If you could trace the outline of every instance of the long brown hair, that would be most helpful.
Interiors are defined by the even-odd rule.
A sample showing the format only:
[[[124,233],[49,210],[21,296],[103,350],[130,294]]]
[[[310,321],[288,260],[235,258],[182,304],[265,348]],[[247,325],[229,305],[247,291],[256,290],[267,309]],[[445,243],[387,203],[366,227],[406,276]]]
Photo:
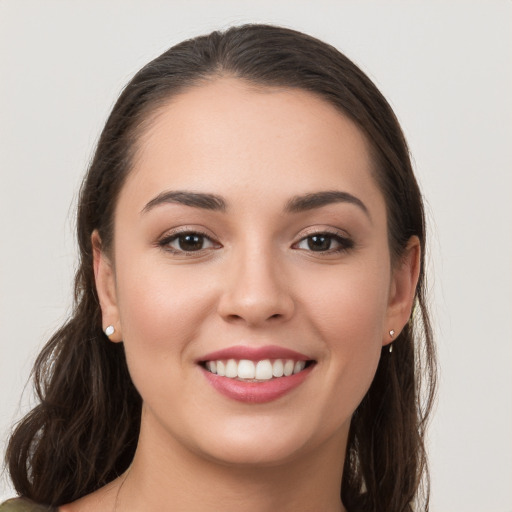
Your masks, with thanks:
[[[374,176],[386,200],[390,251],[394,262],[400,258],[411,236],[418,236],[422,249],[421,273],[417,284],[415,314],[394,342],[393,354],[383,351],[373,383],[352,418],[340,492],[344,504],[349,511],[392,512],[409,511],[418,499],[421,482],[426,483],[422,508],[428,509],[428,476],[424,443],[425,425],[433,403],[435,384],[435,353],[425,295],[425,221],[421,194],[413,174],[407,144],[391,107],[367,76],[338,50],[316,39],[292,30],[266,25],[247,25],[181,42],[142,68],[124,89],[106,123],[80,193],[77,222],[80,257],[75,283],[75,307],[71,318],[50,340],[36,360],[33,375],[40,403],[15,427],[5,456],[15,489],[22,495],[39,502],[58,506],[90,493],[117,477],[128,467],[134,455],[139,431],[141,400],[129,377],[122,344],[109,343],[102,331],[101,314],[93,277],[91,235],[96,228],[107,251],[112,241],[113,213],[119,193],[130,169],[140,135],[156,110],[170,98],[187,88],[218,76],[231,76],[261,85],[299,88],[317,94],[355,122],[369,141],[374,163]]]

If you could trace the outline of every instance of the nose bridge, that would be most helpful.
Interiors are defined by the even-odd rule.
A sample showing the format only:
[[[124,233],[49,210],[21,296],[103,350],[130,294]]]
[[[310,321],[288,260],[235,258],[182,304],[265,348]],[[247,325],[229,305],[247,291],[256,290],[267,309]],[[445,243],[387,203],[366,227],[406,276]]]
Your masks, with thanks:
[[[293,313],[293,302],[285,276],[282,272],[278,256],[270,243],[264,244],[248,243],[240,246],[233,251],[229,274],[219,308],[221,315],[228,319],[244,320],[248,324],[254,325],[271,320],[286,319]]]

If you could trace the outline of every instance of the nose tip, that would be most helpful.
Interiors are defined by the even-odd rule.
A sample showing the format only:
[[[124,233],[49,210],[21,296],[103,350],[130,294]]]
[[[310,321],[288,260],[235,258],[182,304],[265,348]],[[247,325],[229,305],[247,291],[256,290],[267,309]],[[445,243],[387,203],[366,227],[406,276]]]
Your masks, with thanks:
[[[243,322],[250,326],[254,326],[288,320],[293,314],[295,305],[285,280],[271,264],[266,264],[262,269],[262,265],[254,266],[245,265],[239,271],[235,271],[229,280],[225,284],[225,289],[219,302],[218,313],[228,322]]]
[[[231,322],[241,321],[250,326],[257,326],[264,323],[273,322],[289,318],[289,309],[283,303],[279,304],[273,301],[262,301],[246,300],[244,301],[237,301],[235,305],[233,300],[228,306],[225,300],[219,309],[219,312],[224,319]]]

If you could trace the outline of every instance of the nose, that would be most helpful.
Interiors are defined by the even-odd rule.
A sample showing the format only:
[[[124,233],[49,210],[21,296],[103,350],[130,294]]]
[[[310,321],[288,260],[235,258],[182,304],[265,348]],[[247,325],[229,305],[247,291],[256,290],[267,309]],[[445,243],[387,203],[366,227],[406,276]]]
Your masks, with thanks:
[[[276,264],[276,259],[270,254],[266,254],[260,251],[247,256],[234,259],[230,264],[229,274],[223,285],[223,292],[218,304],[218,313],[228,322],[240,322],[253,327],[267,325],[271,322],[285,321],[293,316],[295,305],[291,293],[291,283],[287,281],[285,273]]]

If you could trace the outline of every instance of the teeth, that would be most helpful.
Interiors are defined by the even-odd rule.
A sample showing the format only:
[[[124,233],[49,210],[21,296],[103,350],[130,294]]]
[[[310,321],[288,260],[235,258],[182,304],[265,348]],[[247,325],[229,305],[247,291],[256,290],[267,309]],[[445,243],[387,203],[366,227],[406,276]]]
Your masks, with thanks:
[[[305,362],[303,361],[297,361],[294,366],[293,374],[294,372],[294,374],[298,373],[304,369],[305,367]]]
[[[256,370],[255,377],[258,380],[270,380],[272,377],[272,363],[268,360],[263,360],[258,362],[256,366]]]
[[[221,376],[225,376],[225,365],[223,361],[217,361],[216,363],[217,371],[217,375]]]
[[[284,365],[284,376],[288,376],[292,375],[294,368],[295,364],[293,360],[286,360],[285,364]]]
[[[238,365],[238,370],[237,372],[238,378],[245,379],[254,379],[257,373],[254,362],[249,360],[241,360]]]
[[[227,361],[225,369],[225,376],[229,378],[235,378],[239,375],[237,375],[238,371],[238,367],[237,362],[233,359],[231,359]]]
[[[276,377],[282,377],[284,373],[284,368],[282,360],[279,359],[274,361],[273,368],[273,376]]]
[[[205,367],[212,373],[234,379],[265,381],[272,379],[299,373],[306,367],[306,361],[295,361],[291,359],[284,360],[278,359],[272,361],[268,359],[262,360],[256,362],[249,360],[240,360],[230,359],[226,361],[222,360],[206,362]]]

